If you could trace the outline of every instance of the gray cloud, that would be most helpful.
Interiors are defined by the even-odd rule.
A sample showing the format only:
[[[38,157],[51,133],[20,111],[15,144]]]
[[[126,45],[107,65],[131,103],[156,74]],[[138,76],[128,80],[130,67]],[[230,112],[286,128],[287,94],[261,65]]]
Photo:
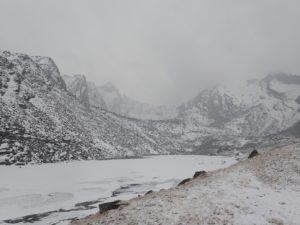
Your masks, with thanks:
[[[177,0],[163,0],[144,1],[136,0],[120,1],[83,0],[79,1],[71,0],[0,0],[0,49],[27,53],[33,55],[44,55],[51,56],[57,63],[62,73],[69,74],[83,73],[91,80],[100,83],[111,81],[124,93],[138,100],[159,104],[177,104],[193,96],[203,88],[226,79],[234,79],[258,77],[277,71],[300,74],[300,33],[299,26],[300,16],[299,12],[300,2],[296,0],[208,0],[204,1],[194,0],[183,1]]]

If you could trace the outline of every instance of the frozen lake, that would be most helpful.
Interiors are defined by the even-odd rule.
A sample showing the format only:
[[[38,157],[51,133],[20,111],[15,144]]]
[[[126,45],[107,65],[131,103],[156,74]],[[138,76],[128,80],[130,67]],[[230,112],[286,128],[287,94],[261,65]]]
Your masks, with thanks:
[[[30,165],[22,167],[12,166],[0,166],[0,224],[7,224],[11,223],[20,224],[27,222],[33,222],[33,224],[68,224],[71,219],[82,217],[97,212],[99,203],[119,199],[125,200],[145,193],[150,190],[158,191],[163,188],[169,188],[175,186],[183,179],[188,177],[192,177],[194,172],[202,170],[210,171],[226,167],[235,163],[235,159],[229,157],[217,156],[204,156],[194,155],[184,156],[156,156],[139,159],[109,160],[103,161],[82,161],[63,163],[36,165]]]

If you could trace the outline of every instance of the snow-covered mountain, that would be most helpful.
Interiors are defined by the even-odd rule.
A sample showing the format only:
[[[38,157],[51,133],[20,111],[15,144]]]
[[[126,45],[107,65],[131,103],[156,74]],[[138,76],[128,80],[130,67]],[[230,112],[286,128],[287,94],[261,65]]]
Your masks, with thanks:
[[[102,85],[97,85],[94,83],[86,80],[86,78],[82,75],[78,75],[70,76],[66,75],[62,77],[65,80],[68,90],[76,96],[81,98],[82,96],[80,94],[82,89],[87,90],[90,105],[103,109],[106,109],[112,112],[128,117],[140,119],[146,119],[159,120],[175,118],[177,115],[177,111],[175,107],[161,106],[157,106],[133,100],[127,96],[120,93],[118,89],[111,83],[109,82]]]
[[[231,150],[251,147],[256,146],[263,146],[283,138],[281,134],[297,136],[296,133],[299,128],[294,124],[300,121],[300,77],[295,75],[281,74],[273,74],[261,79],[246,81],[233,82],[216,86],[202,91],[193,99],[179,107],[178,126],[172,132],[176,131],[185,149],[193,152],[205,154],[222,154]]]
[[[146,119],[161,120],[174,118],[178,115],[175,107],[163,106],[158,106],[145,103],[134,100],[129,97],[125,95],[122,95],[114,85],[110,83],[107,83],[97,88],[99,92],[103,98],[107,106],[108,110],[112,111],[118,114],[130,117],[141,119]]]
[[[63,78],[67,87],[68,90],[84,105],[89,108],[90,106],[90,101],[89,96],[88,87],[85,76],[81,75],[76,75],[72,76],[64,75]],[[103,99],[99,98],[99,102],[100,101]]]
[[[77,159],[94,159],[124,157],[129,157],[142,155],[175,152],[180,149],[172,139],[151,125],[151,121],[145,122],[120,116],[110,112],[89,107],[86,101],[86,92],[83,85],[81,90],[73,94],[66,90],[65,83],[62,79],[57,68],[51,59],[46,57],[33,57],[23,54],[16,54],[5,51],[0,53],[0,154],[0,164],[36,162],[38,163]],[[74,88],[78,85],[74,83]]]
[[[87,81],[83,75],[65,76],[63,80],[55,63],[49,57],[33,57],[23,54],[16,54],[5,51],[0,53],[0,164],[5,164],[35,162],[51,162],[67,160],[135,157],[150,154],[190,153],[199,154],[231,154],[237,149],[247,148],[251,146],[264,146],[282,139],[282,136],[295,136],[299,129],[300,113],[300,85],[299,76],[282,74],[271,75],[259,80],[255,80],[237,84],[231,83],[202,91],[193,99],[180,107],[176,118],[165,120],[140,120],[129,117],[153,116],[157,114],[157,108],[148,108],[121,95],[113,85],[97,86]]]
[[[227,130],[237,135],[250,136],[265,134],[273,134],[288,128],[300,120],[300,77],[295,75],[283,74],[272,74],[262,79],[258,79],[246,81],[233,82],[216,86],[202,91],[194,98],[176,109],[163,106],[154,106],[144,103],[140,103],[120,94],[116,87],[110,83],[101,86],[97,86],[93,83],[87,82],[84,76],[72,76],[73,82],[69,82],[71,76],[64,77],[69,91],[80,99],[84,97],[78,93],[83,89],[88,91],[89,101],[95,106],[126,116],[141,119],[167,119],[176,118],[184,122],[185,126],[189,129],[195,131],[203,130],[203,128],[212,129],[217,129]]]
[[[288,128],[300,120],[300,77],[295,75],[281,74],[273,74],[261,79],[251,80],[246,82],[230,83],[226,85],[222,85],[203,91],[193,99],[180,107],[180,118],[190,125],[191,129],[197,130],[201,127],[213,127],[224,130],[226,129],[238,135],[249,136],[257,136],[277,133]]]

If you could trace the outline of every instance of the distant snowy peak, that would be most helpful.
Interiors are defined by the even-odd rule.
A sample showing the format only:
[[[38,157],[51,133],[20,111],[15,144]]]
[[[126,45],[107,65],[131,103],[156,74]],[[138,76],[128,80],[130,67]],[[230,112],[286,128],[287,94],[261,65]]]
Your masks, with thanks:
[[[210,126],[221,127],[230,129],[234,132],[245,135],[269,134],[278,132],[291,126],[300,120],[300,77],[295,75],[281,74],[274,74],[261,79],[247,81],[237,83],[233,82],[225,85],[221,85],[203,91],[193,99],[180,107],[180,118],[196,129],[200,126]]]
[[[99,91],[98,85],[97,87],[94,83],[88,81],[87,83],[88,89],[88,95],[89,101],[91,106],[101,109],[107,109],[107,106],[105,100],[104,101],[103,97]]]
[[[81,103],[87,107],[90,107],[90,103],[88,93],[88,87],[86,79],[84,75],[77,75],[71,76],[67,75],[63,75],[63,78],[66,84],[68,91],[72,93]]]
[[[102,109],[106,109],[106,105],[102,97],[98,92],[98,87],[92,83],[87,81],[85,76],[81,75],[77,74],[79,75],[72,75],[74,76],[67,75],[63,75],[63,78],[66,84],[68,91],[74,95],[82,104],[88,108],[92,106],[98,108]]]
[[[101,86],[97,86],[97,89],[100,95],[103,99],[106,105],[108,110],[116,113],[121,114],[121,110],[120,110],[122,102],[122,97],[118,90],[112,83],[109,82]],[[125,116],[127,116],[126,114]]]
[[[140,119],[147,119],[158,120],[171,119],[177,117],[177,111],[175,107],[161,106],[157,106],[149,104],[136,101],[125,95],[122,95],[116,87],[112,83],[108,82],[103,85],[99,86],[92,82],[86,81],[86,78],[82,75],[76,75],[72,76],[63,76],[68,90],[74,95],[82,102],[87,103],[84,105],[89,105],[95,107],[107,110],[124,116],[129,117]],[[83,92],[87,89],[87,93]]]
[[[288,99],[295,99],[300,98],[300,76],[295,75],[283,74],[274,74],[268,76],[264,79],[261,81],[266,83],[266,86],[270,94],[276,95],[275,96],[275,97],[283,99],[283,100]]]
[[[110,82],[107,82],[103,85],[99,86],[99,88],[107,92],[112,92],[110,93],[116,92],[114,93],[119,93],[118,89]]]
[[[122,97],[123,105],[121,114],[122,113],[130,117],[141,119],[163,120],[172,119],[176,117],[177,115],[177,111],[176,107],[168,106],[161,106],[153,105],[136,101],[125,95],[123,95]]]
[[[140,119],[147,119],[158,120],[171,119],[177,117],[177,112],[175,107],[162,106],[158,106],[145,103],[134,100],[129,97],[125,95],[122,95],[114,85],[110,83],[106,83],[105,85],[99,87],[98,89],[102,96],[109,110],[124,116]]]

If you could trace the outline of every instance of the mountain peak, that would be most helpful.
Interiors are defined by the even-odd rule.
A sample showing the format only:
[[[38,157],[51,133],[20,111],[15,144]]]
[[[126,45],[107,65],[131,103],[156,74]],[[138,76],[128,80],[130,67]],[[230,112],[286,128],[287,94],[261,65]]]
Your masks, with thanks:
[[[273,73],[275,74],[270,74],[263,79],[264,80],[269,82],[273,80],[276,80],[282,83],[287,84],[295,84],[300,85],[300,76],[292,74],[282,73]]]
[[[119,92],[117,88],[115,87],[113,83],[109,82],[107,82],[103,85],[99,87],[102,89],[103,89],[108,92]]]

